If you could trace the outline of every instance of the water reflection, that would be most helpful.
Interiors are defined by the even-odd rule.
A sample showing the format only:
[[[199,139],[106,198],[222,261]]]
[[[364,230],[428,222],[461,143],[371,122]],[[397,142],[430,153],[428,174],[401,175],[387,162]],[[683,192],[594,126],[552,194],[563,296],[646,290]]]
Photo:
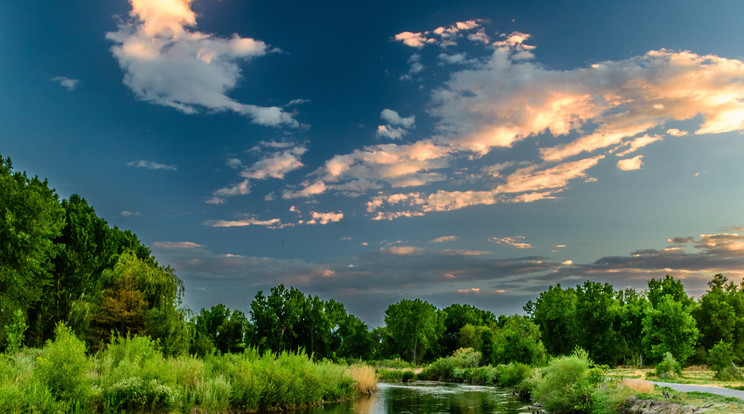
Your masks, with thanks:
[[[527,413],[526,404],[513,399],[507,391],[490,387],[472,386],[456,384],[426,383],[413,383],[409,385],[380,383],[378,393],[368,398],[363,398],[338,404],[334,404],[306,412],[314,414],[345,414],[349,413],[362,414],[396,414],[400,413],[413,414],[428,414],[443,413],[466,414],[505,413]]]

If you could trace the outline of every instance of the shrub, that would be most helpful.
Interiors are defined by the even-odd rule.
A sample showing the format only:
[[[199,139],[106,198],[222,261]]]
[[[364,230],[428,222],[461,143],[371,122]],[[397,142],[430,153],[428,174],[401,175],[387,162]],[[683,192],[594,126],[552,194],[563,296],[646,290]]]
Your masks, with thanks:
[[[89,363],[85,351],[85,344],[75,336],[69,327],[60,322],[55,329],[55,340],[47,342],[40,357],[38,357],[34,371],[43,385],[47,386],[54,396],[58,399],[73,402],[84,402],[89,386],[86,375],[89,369]]]
[[[613,414],[623,412],[621,408],[624,405],[625,401],[633,395],[633,389],[612,382],[603,384],[595,389],[591,396],[591,414]]]
[[[499,385],[505,387],[514,387],[523,381],[530,374],[532,369],[528,365],[517,362],[513,362],[506,365],[499,365],[497,368]]]
[[[715,372],[715,377],[721,380],[728,381],[736,379],[742,379],[741,371],[735,367],[733,362],[734,356],[733,348],[731,344],[725,343],[721,340],[708,351],[708,363]]]
[[[434,380],[451,380],[455,379],[454,373],[456,369],[470,368],[474,368],[478,366],[481,358],[481,353],[470,348],[460,348],[454,352],[452,356],[441,358],[438,359],[427,367],[419,374],[419,378]]]
[[[656,376],[662,379],[672,379],[677,375],[681,375],[681,366],[670,352],[666,352],[663,359],[656,367]]]
[[[591,395],[597,385],[603,381],[603,372],[597,368],[591,368],[593,364],[585,351],[578,349],[572,355],[554,359],[543,369],[541,377],[532,380],[532,396],[540,402],[547,411],[560,413],[569,412],[588,413],[591,408]]]

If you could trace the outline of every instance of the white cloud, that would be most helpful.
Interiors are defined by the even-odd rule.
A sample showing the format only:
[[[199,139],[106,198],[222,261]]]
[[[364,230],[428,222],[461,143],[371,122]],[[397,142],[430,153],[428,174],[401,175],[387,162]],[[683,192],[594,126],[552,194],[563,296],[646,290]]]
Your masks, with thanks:
[[[121,212],[120,215],[124,217],[140,216],[143,215],[139,212],[134,212],[125,210]]]
[[[525,236],[516,236],[512,237],[493,237],[488,240],[495,242],[499,244],[502,244],[521,249],[529,249],[534,247],[530,243],[524,242]]]
[[[220,188],[213,193],[213,198],[207,200],[208,203],[219,204],[219,200],[224,201],[224,197],[229,197],[239,195],[244,195],[250,193],[251,188],[250,183],[255,180],[262,180],[270,178],[283,179],[287,173],[303,167],[300,157],[308,150],[303,146],[288,147],[283,145],[273,146],[266,144],[265,147],[272,148],[286,148],[283,150],[275,152],[266,156],[249,166],[244,167],[239,175],[244,179],[240,182],[227,187]],[[233,166],[238,166],[243,165],[241,161],[236,159],[228,159],[228,165]]]
[[[411,32],[407,31],[399,33],[394,36],[394,41],[399,41],[407,46],[415,48],[421,48],[428,44],[436,44],[443,47],[450,46],[456,44],[455,40],[462,36],[462,32],[472,31],[482,26],[484,20],[478,19],[459,22],[447,27],[438,27],[435,29],[422,32]],[[483,41],[485,37],[485,33],[479,30],[471,35],[473,41]]]
[[[405,128],[409,128],[413,127],[415,120],[415,116],[406,117],[402,117],[395,111],[388,109],[384,109],[381,113],[381,118],[389,124],[395,126],[400,126]]]
[[[459,237],[455,236],[441,236],[429,241],[431,243],[439,243],[450,242],[455,241],[459,239]]]
[[[256,226],[277,227],[281,225],[281,221],[277,218],[266,220],[262,220],[254,218],[246,218],[248,219],[236,220],[222,220],[210,221],[206,223],[212,227],[239,227]]]
[[[154,247],[162,249],[191,249],[202,248],[206,246],[192,242],[154,242]]]
[[[531,60],[534,47],[524,44],[528,36],[521,33],[512,33],[496,44],[492,54],[475,67],[455,72],[444,86],[434,91],[431,114],[438,118],[439,142],[482,155],[497,147],[510,147],[516,142],[545,132],[558,136],[575,132],[577,137],[570,142],[540,149],[544,160],[558,161],[581,154],[620,145],[670,121],[688,120],[700,116],[702,122],[695,134],[719,133],[744,129],[744,103],[740,99],[744,94],[744,62],[710,55],[703,56],[692,53],[661,50],[624,60],[601,62],[588,67],[561,71],[549,70]],[[678,130],[670,129],[670,134],[679,134]]]
[[[679,137],[688,135],[688,131],[678,130],[680,129],[675,128],[671,128],[666,131],[667,133],[668,134],[672,136]]]
[[[74,91],[79,83],[79,79],[74,79],[62,76],[58,76],[51,79],[53,81],[59,83],[59,85],[65,88],[69,91]]]
[[[400,256],[415,255],[419,255],[423,253],[423,249],[413,246],[393,246],[389,247],[385,247],[381,248],[381,252]]]
[[[241,103],[227,96],[227,92],[236,87],[241,75],[239,63],[265,54],[270,50],[264,42],[235,34],[230,38],[222,38],[192,29],[196,27],[196,15],[190,8],[191,0],[130,0],[132,7],[129,20],[120,24],[117,31],[107,33],[106,37],[115,43],[111,50],[125,73],[124,82],[140,100],[172,107],[186,113],[195,113],[201,108],[216,111],[231,111],[250,117],[254,123],[270,126],[288,125],[297,126],[297,121],[288,113],[277,107],[264,107]]]
[[[619,160],[616,167],[622,171],[629,171],[641,169],[643,165],[643,160],[642,162],[643,155],[638,155],[638,156],[628,159]]]
[[[138,168],[143,168],[153,170],[164,170],[177,171],[177,165],[169,165],[156,162],[149,161],[143,160],[138,161],[133,161],[126,164],[130,166]]]
[[[384,109],[381,113],[381,118],[388,123],[387,124],[378,126],[377,131],[378,136],[384,137],[396,140],[402,139],[407,134],[409,129],[413,128],[415,120],[415,116],[406,117],[402,117],[395,111],[388,109]]]
[[[329,223],[341,221],[344,216],[342,212],[333,213],[333,212],[324,213],[312,211],[311,214],[311,219],[306,224],[310,225],[315,224],[319,224],[324,225]]]

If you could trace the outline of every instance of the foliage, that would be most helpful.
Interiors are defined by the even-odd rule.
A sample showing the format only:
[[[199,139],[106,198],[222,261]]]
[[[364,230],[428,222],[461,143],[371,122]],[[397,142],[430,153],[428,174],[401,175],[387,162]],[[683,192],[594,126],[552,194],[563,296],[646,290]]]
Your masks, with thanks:
[[[470,368],[478,367],[481,359],[481,353],[471,348],[460,348],[454,352],[451,356],[438,359],[428,366],[417,376],[422,379],[437,380],[451,380],[455,378],[454,374],[457,369]]]
[[[444,321],[446,314],[437,310],[433,305],[419,299],[411,300],[404,299],[388,307],[385,312],[385,322],[388,329],[388,335],[383,339],[389,343],[388,348],[405,359],[417,364],[421,361],[429,358],[433,354],[438,344],[438,340],[444,331]]]
[[[690,309],[685,307],[682,302],[677,302],[670,293],[658,299],[653,307],[648,309],[643,321],[643,343],[653,361],[660,361],[668,351],[683,364],[694,352],[694,346],[698,336],[698,331],[695,320],[691,315]]]
[[[715,377],[721,380],[728,381],[736,379],[742,379],[741,371],[734,365],[734,355],[732,345],[721,340],[708,351],[708,363],[715,372]]]
[[[533,383],[532,395],[548,412],[567,413],[571,412],[586,413],[590,412],[592,395],[597,385],[603,382],[603,374],[601,369],[592,367],[592,362],[585,351],[578,349],[571,355],[557,358],[551,361],[548,366],[543,369],[541,377]]]
[[[517,362],[530,365],[537,366],[543,365],[546,361],[547,357],[538,326],[533,323],[527,316],[513,315],[504,318],[502,327],[496,331],[493,347],[493,361],[487,361],[495,364],[500,363],[504,364],[512,362]]]
[[[58,201],[58,197],[54,190],[49,188],[48,182],[37,177],[29,178],[25,173],[13,172],[11,159],[4,159],[0,155],[0,241],[0,322],[0,326],[10,325],[17,309],[27,315],[31,327],[27,338],[33,347],[43,344],[45,321],[51,307],[47,297],[53,284],[52,261],[59,253],[61,247],[54,243],[54,239],[59,236],[64,225],[64,212]],[[5,330],[0,330],[0,346],[7,346],[7,341]]]
[[[620,307],[619,302],[615,297],[615,291],[609,283],[602,284],[598,282],[587,281],[576,288],[576,321],[578,341],[578,345],[587,350],[592,359],[602,364],[616,365],[622,353],[622,342],[618,329],[620,325]]]
[[[496,317],[493,313],[479,309],[471,305],[465,304],[453,304],[443,309],[446,315],[443,322],[445,330],[439,340],[442,355],[450,355],[459,347],[473,347],[478,349],[477,344],[472,342],[463,342],[462,337],[462,329],[469,325],[473,328],[468,328],[475,334],[476,327],[484,326],[488,326],[496,321]]]
[[[7,341],[6,353],[12,354],[20,350],[24,339],[25,332],[28,327],[24,313],[20,309],[16,309],[14,313],[12,323],[4,327]]]
[[[86,375],[89,369],[89,363],[85,351],[85,344],[75,336],[71,329],[63,324],[59,324],[55,330],[55,341],[50,341],[45,345],[42,355],[37,359],[35,372],[41,383],[48,387],[54,396],[60,400],[71,401],[85,400],[89,387],[88,379]]]
[[[671,352],[665,352],[663,360],[656,365],[656,376],[662,379],[672,379],[677,375],[681,375],[682,370],[681,365],[674,357]]]
[[[575,318],[577,297],[575,289],[570,288],[564,289],[559,284],[555,287],[551,286],[547,290],[541,293],[535,302],[530,301],[524,306],[525,310],[532,318],[535,323],[539,326],[542,340],[548,353],[555,356],[569,354],[577,343],[577,322]]]

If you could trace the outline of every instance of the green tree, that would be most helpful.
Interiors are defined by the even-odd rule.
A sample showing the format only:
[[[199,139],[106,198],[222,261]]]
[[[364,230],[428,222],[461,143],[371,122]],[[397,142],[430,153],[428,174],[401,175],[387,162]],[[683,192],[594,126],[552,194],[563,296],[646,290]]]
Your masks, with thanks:
[[[577,297],[575,289],[571,288],[562,289],[559,283],[556,287],[550,286],[547,291],[541,293],[535,302],[530,301],[524,306],[525,310],[539,327],[544,345],[548,353],[555,356],[570,354],[577,345],[576,306]]]
[[[354,315],[348,314],[344,318],[339,325],[337,332],[341,339],[341,344],[336,355],[343,358],[354,358],[366,360],[372,358],[375,346],[375,341],[372,334],[365,323]]]
[[[456,349],[465,346],[461,344],[460,337],[461,329],[467,325],[478,326],[488,326],[496,321],[496,317],[491,312],[479,309],[471,305],[465,304],[453,304],[443,309],[446,316],[444,322],[445,330],[440,339],[441,356],[450,356]]]
[[[519,315],[513,315],[505,318],[503,325],[495,332],[494,353],[494,362],[504,364],[515,362],[536,366],[543,365],[547,359],[545,348],[541,340],[539,327],[528,317]]]
[[[737,294],[735,285],[722,275],[717,273],[712,280],[708,282],[709,289],[700,299],[698,305],[692,312],[697,324],[700,334],[698,341],[699,352],[703,354],[719,342],[722,341],[733,346],[737,338],[735,337],[738,319],[744,315],[737,315],[736,310],[729,302],[735,303],[734,299]]]
[[[444,324],[445,314],[429,303],[418,299],[412,300],[404,299],[388,307],[385,312],[385,321],[388,333],[387,339],[390,343],[391,350],[412,363],[417,364],[426,359],[432,352],[445,329]]]
[[[191,352],[199,355],[203,355],[209,352],[211,348],[218,350],[221,354],[242,352],[245,348],[245,335],[248,325],[248,321],[244,314],[238,310],[231,311],[222,304],[217,304],[208,309],[202,309],[198,315],[194,319],[194,324],[195,336],[191,348]]]
[[[576,288],[576,302],[575,319],[579,346],[586,350],[594,361],[601,364],[617,365],[622,352],[622,343],[618,328],[620,324],[620,306],[615,294],[614,288],[608,283],[602,284],[598,282],[587,281]]]
[[[95,289],[96,295],[85,297],[73,303],[71,319],[76,322],[75,329],[85,334],[92,348],[103,342],[109,342],[112,331],[121,334],[146,335],[160,342],[163,352],[169,356],[188,350],[189,336],[181,300],[184,285],[171,268],[158,266],[153,260],[141,260],[133,250],[120,254],[114,267],[103,271]]]
[[[638,293],[632,289],[626,289],[617,293],[618,300],[621,306],[620,313],[620,320],[619,333],[621,337],[624,348],[624,353],[627,363],[632,363],[643,366],[643,320],[645,316],[646,310],[650,305],[644,295]]]
[[[679,303],[684,307],[688,308],[694,305],[693,299],[686,294],[684,286],[681,281],[667,274],[664,279],[656,279],[652,278],[648,283],[647,297],[652,306],[656,307],[662,298],[667,295],[671,296],[674,301]]]
[[[665,353],[670,352],[682,365],[694,352],[694,347],[699,333],[694,319],[691,315],[690,309],[680,302],[676,301],[673,295],[668,294],[656,300],[656,305],[648,309],[643,321],[643,344],[653,361],[659,362],[663,357]]]
[[[27,315],[30,327],[26,338],[30,346],[38,346],[43,344],[44,337],[43,324],[53,306],[44,295],[52,289],[52,262],[61,248],[52,241],[59,236],[64,224],[64,211],[54,190],[49,188],[48,182],[37,177],[29,178],[25,173],[13,172],[11,159],[3,159],[0,155],[0,241],[0,322],[0,326],[9,325],[16,310],[20,310]],[[6,333],[3,329],[0,333],[0,346],[7,345]]]
[[[25,333],[28,327],[25,316],[21,310],[17,309],[14,313],[12,323],[4,327],[5,332],[8,344],[5,351],[9,354],[12,354],[20,350],[24,341]]]

